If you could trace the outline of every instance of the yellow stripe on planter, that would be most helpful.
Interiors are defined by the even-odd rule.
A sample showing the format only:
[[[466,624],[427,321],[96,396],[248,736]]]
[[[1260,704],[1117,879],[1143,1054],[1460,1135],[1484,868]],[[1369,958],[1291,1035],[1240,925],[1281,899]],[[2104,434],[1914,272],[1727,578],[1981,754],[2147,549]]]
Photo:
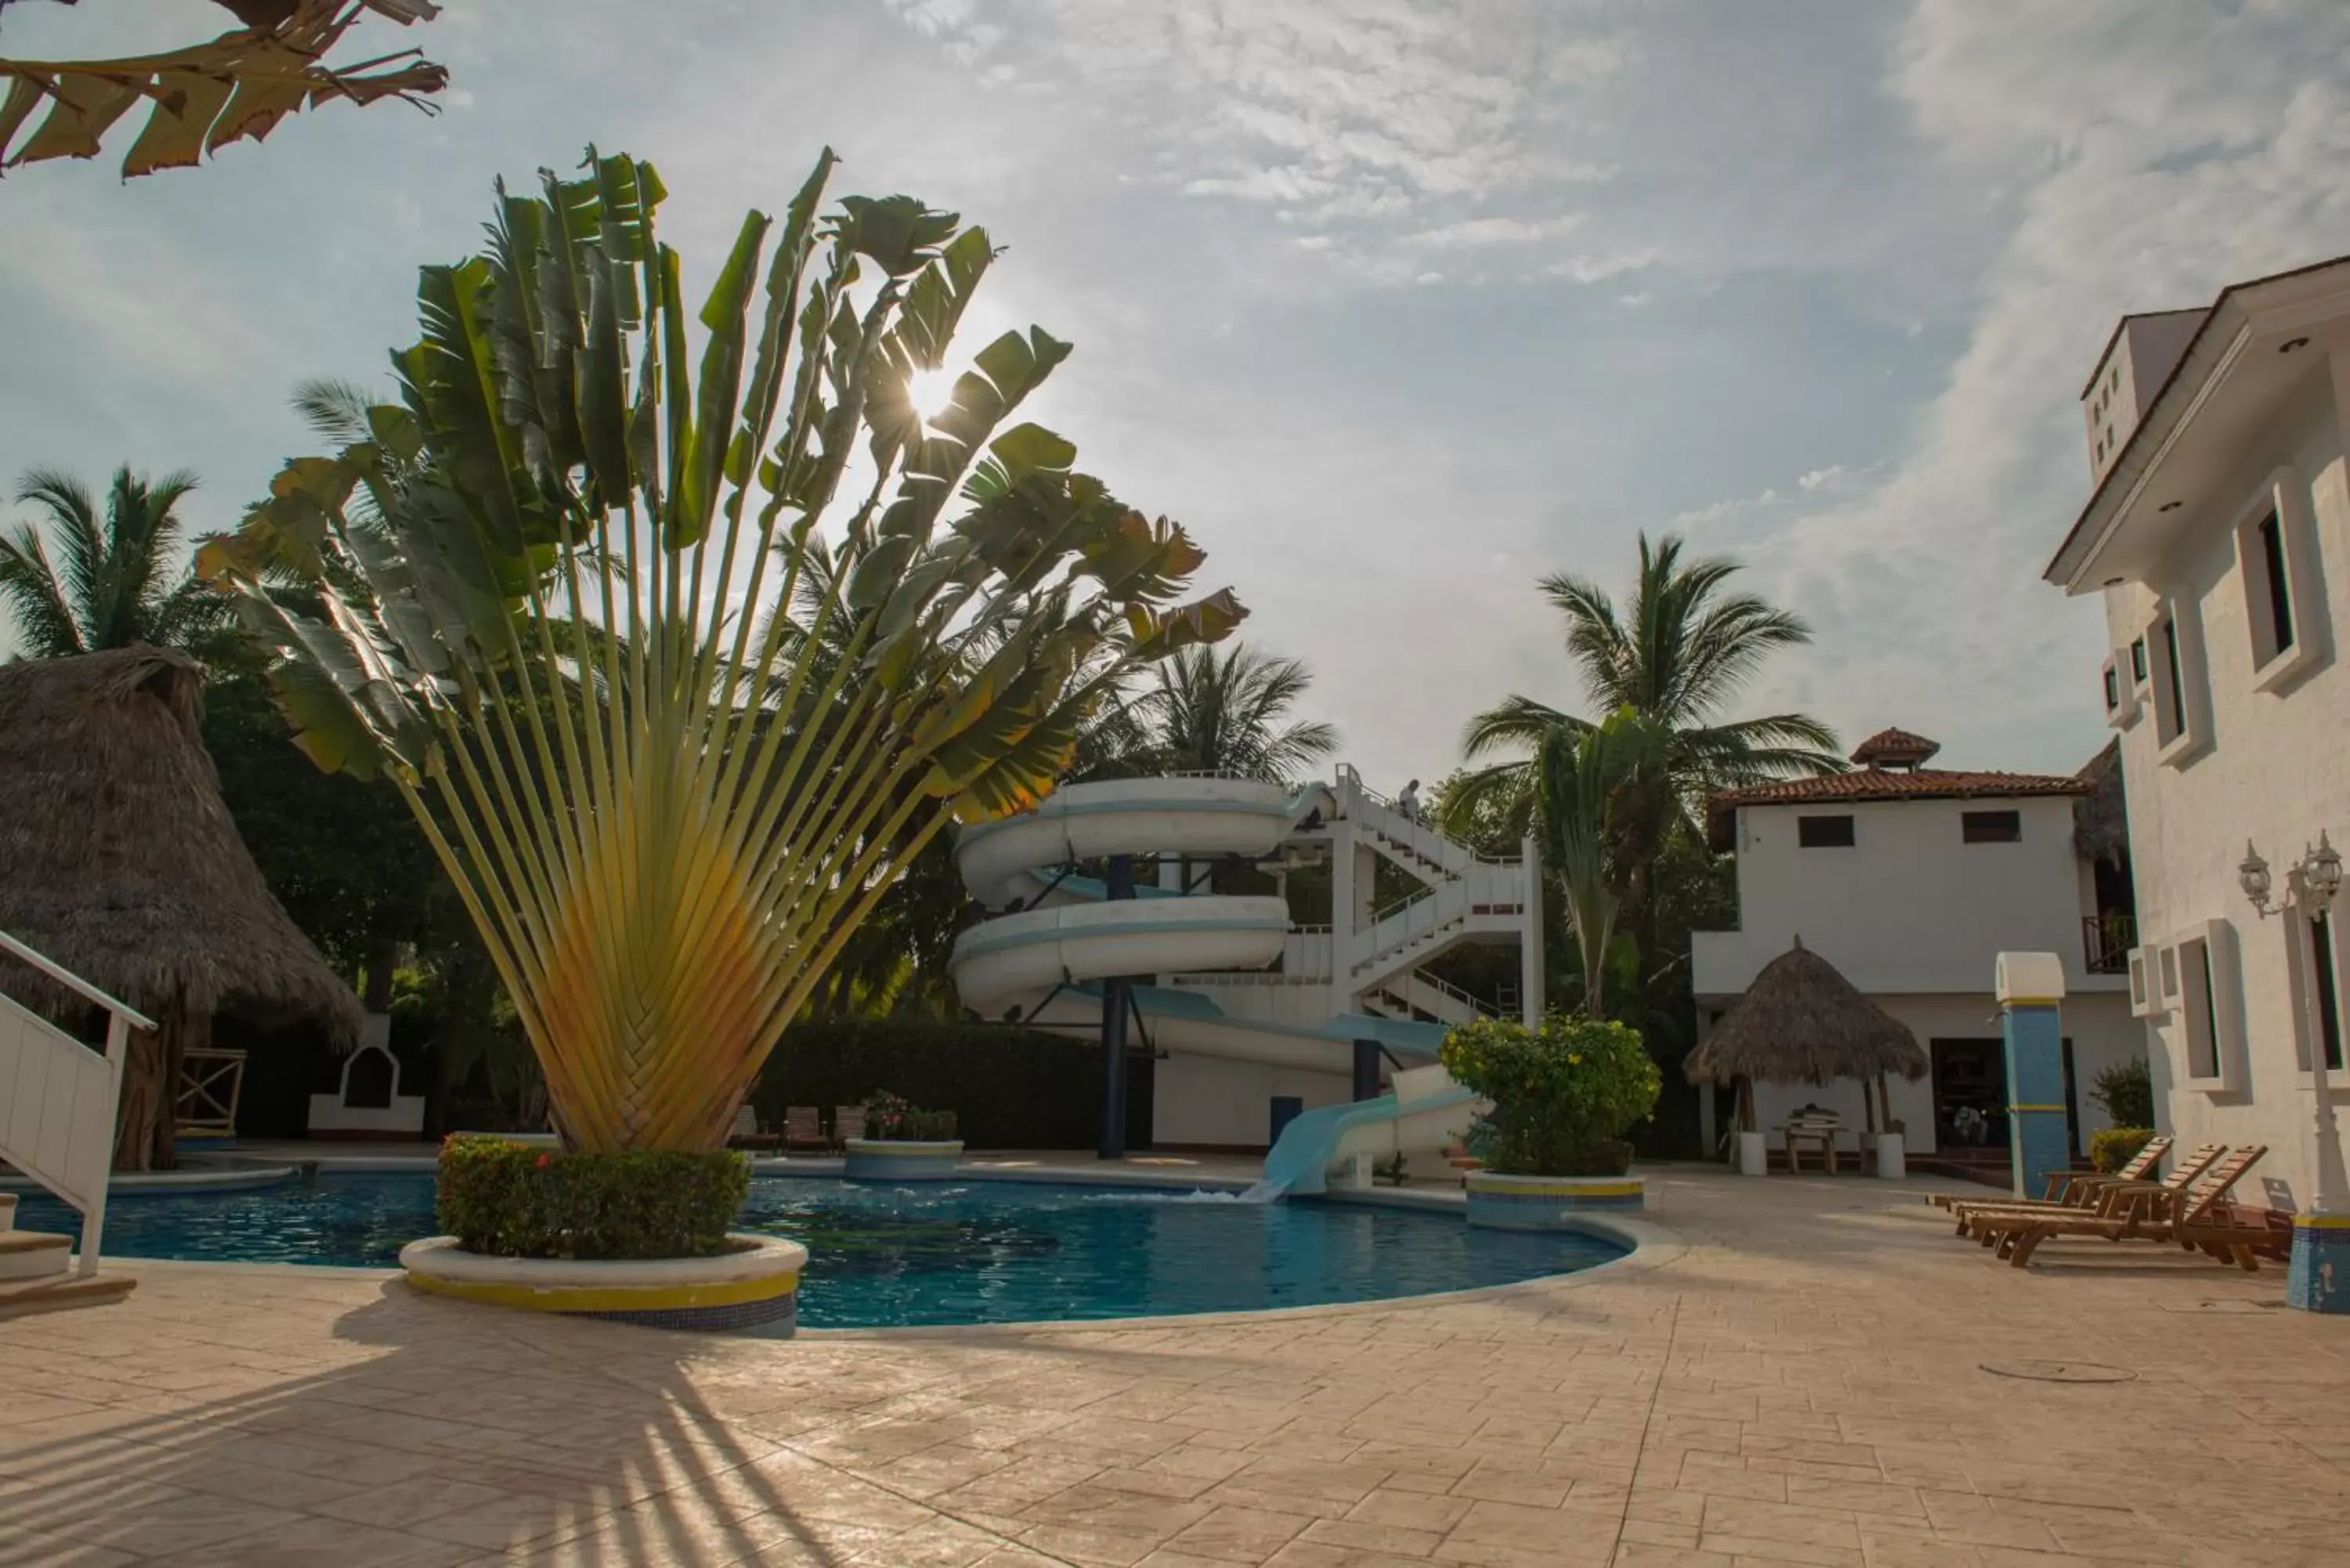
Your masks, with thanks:
[[[606,1287],[555,1286],[451,1281],[411,1273],[409,1282],[424,1291],[457,1299],[544,1312],[628,1312],[676,1311],[741,1304],[792,1293],[797,1289],[798,1275],[676,1286]]]
[[[1644,1184],[1640,1179],[1567,1179],[1552,1181],[1541,1181],[1523,1178],[1513,1179],[1507,1187],[1487,1189],[1498,1196],[1606,1198],[1631,1197],[1644,1193]]]
[[[615,1317],[654,1326],[710,1331],[756,1328],[764,1334],[788,1333],[796,1312],[796,1292],[807,1253],[804,1246],[773,1236],[733,1235],[734,1250],[707,1258],[635,1260],[577,1260],[508,1258],[471,1253],[445,1236],[411,1242],[400,1252],[400,1265],[414,1288],[453,1299],[527,1311]]]

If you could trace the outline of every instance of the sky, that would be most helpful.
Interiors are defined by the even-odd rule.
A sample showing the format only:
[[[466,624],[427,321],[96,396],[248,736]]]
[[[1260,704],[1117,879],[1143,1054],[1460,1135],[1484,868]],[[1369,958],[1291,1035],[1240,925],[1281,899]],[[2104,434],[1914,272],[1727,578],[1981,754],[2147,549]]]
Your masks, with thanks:
[[[0,186],[0,481],[40,464],[102,482],[117,464],[200,472],[194,527],[228,528],[285,457],[312,449],[286,399],[306,378],[374,379],[413,330],[414,269],[473,249],[495,178],[572,166],[588,143],[653,161],[670,190],[662,233],[704,281],[748,206],[777,213],[824,145],[844,157],[835,192],[910,192],[983,224],[1005,251],[965,326],[965,349],[1034,321],[1077,347],[1031,409],[1131,503],[1183,522],[1253,613],[1245,639],[1312,666],[1311,706],[1375,785],[1455,767],[1462,722],[1511,691],[1585,707],[1539,578],[1566,571],[1621,587],[1643,529],[1745,562],[1742,584],[1804,616],[1816,641],[1771,661],[1732,712],[1812,711],[1853,741],[1896,723],[1942,741],[1941,766],[2072,772],[2104,742],[2095,695],[2103,614],[2039,579],[2089,486],[2076,394],[2120,313],[2204,304],[2223,286],[2350,250],[2350,5],[2320,0],[448,0],[437,22],[355,33],[365,53],[420,45],[453,72],[442,114],[332,105],[195,169],[121,183],[112,160],[17,169]],[[87,0],[7,7],[0,54],[39,58],[125,53],[208,36],[227,15],[198,0]]]

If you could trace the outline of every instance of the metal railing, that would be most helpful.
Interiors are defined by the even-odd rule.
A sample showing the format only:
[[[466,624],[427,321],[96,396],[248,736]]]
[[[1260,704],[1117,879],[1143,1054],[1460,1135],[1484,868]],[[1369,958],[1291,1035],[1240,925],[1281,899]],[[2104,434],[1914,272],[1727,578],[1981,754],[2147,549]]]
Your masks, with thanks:
[[[0,1157],[81,1212],[83,1220],[76,1272],[86,1279],[97,1272],[115,1138],[117,1111],[131,1029],[155,1030],[154,1022],[1,930],[0,949],[110,1015],[102,1055],[11,999],[0,995],[0,1080],[14,1086],[10,1100],[0,1108]]]
[[[2126,974],[2129,953],[2137,945],[2137,927],[2134,916],[2106,914],[2082,917],[2085,964],[2089,974]]]

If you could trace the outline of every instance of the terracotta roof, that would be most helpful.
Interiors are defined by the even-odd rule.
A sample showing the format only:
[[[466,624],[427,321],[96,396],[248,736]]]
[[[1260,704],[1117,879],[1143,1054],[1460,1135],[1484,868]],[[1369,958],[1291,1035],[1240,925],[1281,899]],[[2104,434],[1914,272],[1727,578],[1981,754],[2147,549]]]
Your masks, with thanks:
[[[2096,787],[2091,781],[2074,776],[1920,769],[1908,772],[1865,768],[1846,773],[1784,780],[1717,794],[1709,800],[1708,835],[1718,853],[1731,848],[1735,809],[1743,805],[1826,805],[1903,800],[2086,796]]]
[[[1850,761],[1866,765],[1891,763],[1913,766],[1923,763],[1940,751],[1939,743],[1929,739],[1898,728],[1887,728],[1866,737],[1850,754]]]

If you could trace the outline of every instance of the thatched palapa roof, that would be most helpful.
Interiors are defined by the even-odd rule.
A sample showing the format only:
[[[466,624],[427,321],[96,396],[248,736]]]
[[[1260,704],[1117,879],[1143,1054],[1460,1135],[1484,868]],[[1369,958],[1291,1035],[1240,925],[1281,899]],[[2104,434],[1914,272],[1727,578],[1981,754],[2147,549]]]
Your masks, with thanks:
[[[359,1002],[272,896],[221,798],[215,769],[199,737],[203,677],[194,662],[177,653],[143,647],[59,659],[0,665],[0,927],[57,963],[158,1020],[180,1006],[193,1017],[228,1009],[259,1018],[309,1016],[344,1042],[357,1036]],[[62,1016],[80,1003],[27,966],[0,956],[0,991]]]
[[[1839,1078],[1867,1080],[1890,1072],[1913,1080],[1926,1076],[1930,1064],[1909,1029],[1863,995],[1827,960],[1804,948],[1799,936],[1792,949],[1763,967],[1741,999],[1684,1061],[1684,1071],[1692,1083],[1731,1084],[1742,1077],[1757,1082],[1823,1084]]]
[[[2129,849],[2126,803],[2118,735],[2081,770],[2078,777],[2091,786],[2091,792],[2074,801],[2074,836],[2076,846],[2085,857],[2119,866],[2127,863]]]

